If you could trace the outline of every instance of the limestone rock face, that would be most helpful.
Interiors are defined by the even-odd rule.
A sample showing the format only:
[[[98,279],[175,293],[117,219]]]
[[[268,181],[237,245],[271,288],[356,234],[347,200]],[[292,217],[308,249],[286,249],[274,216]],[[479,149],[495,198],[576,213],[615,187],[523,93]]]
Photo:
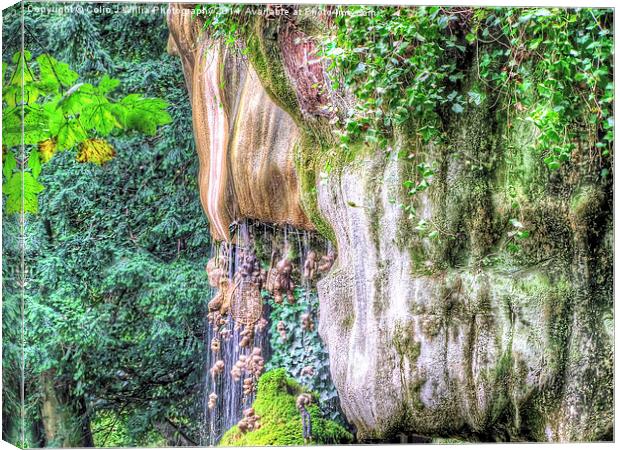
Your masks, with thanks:
[[[202,200],[216,238],[225,238],[228,224],[237,217],[248,217],[322,230],[337,244],[338,257],[330,273],[319,282],[320,332],[328,348],[332,374],[344,412],[362,439],[387,438],[400,432],[479,439],[572,441],[610,439],[613,435],[613,231],[611,183],[599,180],[600,161],[579,146],[570,165],[555,173],[547,171],[539,154],[529,148],[536,134],[526,123],[506,123],[499,119],[491,99],[449,119],[447,146],[426,148],[402,130],[392,144],[414,156],[400,159],[379,149],[362,149],[352,162],[344,161],[326,177],[320,177],[321,154],[334,143],[325,137],[335,115],[326,105],[352,101],[348,92],[314,94],[311,87],[325,80],[324,69],[310,56],[313,47],[299,26],[292,31],[289,23],[256,18],[249,44],[249,63],[200,36],[189,22],[169,17],[172,41],[183,60],[194,110],[194,125],[201,164],[200,183]],[[416,164],[435,162],[430,188],[412,198],[404,182],[416,179]],[[530,236],[519,240],[516,232],[527,230]],[[296,172],[292,160],[302,161]],[[404,207],[414,205],[413,215]]]
[[[202,205],[209,218],[212,235],[217,240],[229,240],[229,225],[240,218],[249,217],[271,223],[287,224],[306,229],[314,229],[312,224],[301,209],[299,202],[298,181],[293,158],[293,148],[298,145],[299,133],[291,117],[273,102],[261,84],[255,71],[244,57],[219,43],[211,40],[202,31],[200,22],[191,17],[191,8],[173,4],[169,11],[168,21],[170,32],[168,49],[172,53],[181,56],[187,86],[191,100],[196,146],[200,162],[199,184]]]
[[[598,255],[607,255],[597,262],[577,249],[573,259],[552,259],[536,264],[482,267],[454,266],[435,271],[428,270],[436,261],[429,250],[403,246],[403,212],[391,201],[391,190],[403,183],[397,161],[380,162],[369,158],[354,168],[348,168],[320,191],[319,203],[337,235],[338,263],[318,285],[321,304],[320,332],[328,347],[332,373],[346,417],[356,425],[360,438],[379,438],[403,431],[435,436],[474,436],[481,439],[576,441],[609,438],[613,421],[611,399],[613,395],[612,369],[613,337],[611,291],[592,294],[593,278],[608,270],[592,269],[592,264],[610,264],[612,259],[611,228],[602,233]],[[434,215],[437,207],[427,196],[420,207]],[[575,234],[569,238],[574,242],[584,238]],[[384,180],[378,186],[374,177]],[[494,214],[483,210],[479,214]]]

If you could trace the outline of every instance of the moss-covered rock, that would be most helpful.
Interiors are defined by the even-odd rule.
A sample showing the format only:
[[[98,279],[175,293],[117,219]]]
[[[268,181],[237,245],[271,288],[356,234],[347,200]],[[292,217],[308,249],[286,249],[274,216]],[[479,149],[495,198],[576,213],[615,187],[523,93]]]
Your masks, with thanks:
[[[261,417],[260,422],[261,426],[258,430],[245,433],[241,433],[236,425],[225,433],[220,442],[220,446],[279,446],[304,445],[301,416],[296,406],[296,397],[305,391],[302,386],[287,376],[285,369],[276,369],[266,373],[259,378],[257,396],[253,406],[255,413]],[[344,428],[336,422],[324,418],[315,402],[307,409],[311,417],[312,429],[312,443],[321,444],[344,444],[353,442],[353,436]]]
[[[462,437],[483,440],[540,440],[573,441],[605,439],[611,436],[613,420],[613,314],[612,185],[588,144],[576,145],[569,164],[550,172],[536,143],[539,132],[521,111],[489,89],[481,102],[468,103],[463,111],[441,110],[442,139],[431,145],[414,136],[421,123],[407,122],[390,133],[385,151],[352,139],[346,153],[338,144],[337,122],[302,106],[317,99],[308,95],[308,81],[317,86],[315,61],[294,59],[312,46],[312,37],[298,38],[299,28],[288,19],[253,17],[244,38],[248,58],[269,97],[291,117],[299,131],[299,142],[289,150],[294,153],[300,204],[315,228],[337,245],[338,259],[317,285],[320,301],[319,331],[329,350],[331,372],[347,419],[356,427],[358,439],[387,439],[402,432],[444,438]],[[301,443],[301,428],[291,385],[283,380],[277,395],[267,401],[267,387],[255,407],[264,418],[264,429],[243,436],[233,427],[222,442],[229,445],[282,445]],[[487,88],[479,84],[478,57],[471,54],[459,61],[464,77],[454,87],[454,94],[464,97]],[[432,182],[423,192],[411,192],[410,185],[419,181],[418,164],[433,166]],[[356,103],[350,91],[333,94],[334,110],[352,111]],[[283,401],[291,410],[268,406]]]

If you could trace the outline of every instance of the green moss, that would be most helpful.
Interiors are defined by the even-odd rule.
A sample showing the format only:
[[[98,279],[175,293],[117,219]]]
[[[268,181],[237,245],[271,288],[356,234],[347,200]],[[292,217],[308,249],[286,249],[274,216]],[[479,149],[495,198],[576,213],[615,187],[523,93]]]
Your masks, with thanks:
[[[242,434],[235,425],[225,433],[220,443],[221,446],[264,446],[268,445],[279,446],[304,445],[302,430],[301,416],[296,406],[296,397],[305,391],[302,386],[287,376],[285,369],[276,369],[266,373],[259,379],[257,396],[253,406],[257,415],[261,417],[260,422],[261,426],[258,430]],[[315,401],[308,409],[311,417],[313,443],[320,444],[344,444],[353,442],[353,436],[345,429],[334,421],[324,419]]]
[[[291,116],[301,131],[301,142],[294,152],[296,169],[300,185],[300,200],[302,208],[319,233],[335,243],[335,235],[332,228],[319,211],[317,196],[317,189],[318,175],[327,162],[325,148],[333,148],[333,140],[328,132],[318,122],[303,118],[294,90],[286,74],[280,49],[276,40],[276,30],[272,29],[276,21],[267,21],[257,16],[245,39],[248,57],[259,77],[263,86],[270,97],[276,104]]]
[[[405,324],[399,322],[395,325],[392,337],[392,345],[399,356],[399,366],[403,383],[406,384],[405,380],[406,378],[405,370],[407,369],[405,365],[405,360],[409,361],[409,370],[415,370],[417,360],[421,352],[421,343],[414,340],[413,332],[413,323]],[[420,390],[426,380],[418,376],[415,382],[411,383],[410,396],[411,404],[417,409],[423,409],[423,404],[420,399]]]
[[[320,172],[321,165],[324,165],[322,152],[318,150],[314,140],[308,135],[302,133],[302,142],[295,150],[295,155],[296,171],[299,178],[300,188],[300,199],[303,210],[308,217],[315,226],[318,232],[326,238],[335,243],[336,239],[335,234],[330,224],[328,223],[319,210],[317,186],[318,181],[317,176]]]
[[[489,411],[490,416],[487,420],[488,423],[495,423],[500,416],[506,411],[507,405],[511,402],[511,398],[507,394],[512,391],[513,363],[514,363],[510,346],[507,351],[503,354],[494,369],[493,378],[495,395],[493,401],[493,403]]]
[[[262,18],[257,17],[246,39],[247,54],[250,61],[257,73],[266,91],[275,103],[292,116],[296,123],[301,123],[301,115],[295,94],[288,80],[285,72],[281,54],[276,44],[275,37],[276,30],[272,29],[278,21],[267,21]]]
[[[352,329],[355,319],[355,317],[353,313],[346,315],[341,322],[340,326],[343,331],[347,331],[348,332]]]
[[[420,354],[421,344],[415,341],[413,335],[413,329],[408,330],[406,326],[400,322],[395,325],[392,340],[392,344],[401,358],[408,358],[411,364],[414,366]]]

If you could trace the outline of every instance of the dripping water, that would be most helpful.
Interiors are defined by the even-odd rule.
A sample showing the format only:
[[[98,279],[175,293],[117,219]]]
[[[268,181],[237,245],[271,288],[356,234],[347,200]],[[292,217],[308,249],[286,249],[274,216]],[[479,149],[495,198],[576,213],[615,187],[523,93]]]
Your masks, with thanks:
[[[219,330],[205,319],[206,355],[203,402],[204,422],[202,445],[217,445],[226,431],[238,423],[243,416],[243,410],[251,406],[255,398],[255,392],[248,396],[243,395],[243,375],[237,382],[231,377],[231,370],[242,354],[248,355],[254,347],[259,347],[266,364],[271,355],[268,332],[269,324],[260,330],[255,329],[253,342],[248,348],[240,348],[243,326],[236,326],[230,312],[227,317],[228,323],[223,327],[231,331],[229,339],[219,337]],[[212,245],[212,255],[224,262],[228,277],[231,281],[242,265],[242,254],[245,249],[255,251],[260,260],[268,263],[273,254],[278,258],[295,256],[293,263],[295,273],[294,278],[303,290],[303,299],[297,299],[305,304],[315,323],[318,327],[318,311],[312,308],[311,290],[313,290],[313,283],[302,276],[307,255],[312,249],[321,255],[333,251],[332,244],[314,233],[298,230],[289,226],[276,227],[263,223],[251,223],[242,220],[231,235],[231,242]],[[341,414],[337,397],[321,403],[321,408],[328,414]],[[224,372],[213,378],[209,370],[220,358],[224,363]],[[268,302],[263,302],[262,318],[269,321],[271,311]],[[212,340],[217,337],[220,341],[220,351],[215,355],[211,350]],[[218,396],[214,409],[209,409],[209,396],[212,392]],[[313,376],[329,377],[329,368],[325,366],[326,373],[317,373]],[[300,383],[309,385],[310,380],[301,378]],[[209,300],[215,295],[217,289],[212,289]],[[304,336],[302,342],[304,346],[309,345]],[[315,279],[321,276],[316,272]]]
[[[219,442],[226,431],[239,422],[243,414],[243,409],[250,407],[255,398],[255,392],[247,396],[243,394],[243,375],[237,382],[233,379],[230,372],[241,354],[249,355],[254,347],[261,348],[261,354],[266,362],[270,355],[269,340],[267,335],[268,327],[255,330],[252,344],[246,348],[240,348],[244,326],[236,323],[229,313],[227,317],[228,323],[223,327],[230,331],[230,337],[222,338],[217,327],[205,320],[207,341],[205,347],[207,354],[205,372],[205,386],[203,398],[203,406],[206,428],[203,433],[203,445],[215,445]],[[228,277],[232,280],[242,262],[240,257],[241,251],[250,247],[249,231],[247,222],[241,222],[232,243],[222,243],[214,254],[218,258],[222,258],[228,262]],[[224,372],[213,377],[209,370],[220,358],[224,363]],[[220,350],[216,355],[211,349],[211,344],[214,338],[218,338],[220,342]],[[216,406],[212,409],[208,408],[210,393],[215,393],[217,397]],[[266,321],[269,317],[269,306],[264,302],[262,316]]]

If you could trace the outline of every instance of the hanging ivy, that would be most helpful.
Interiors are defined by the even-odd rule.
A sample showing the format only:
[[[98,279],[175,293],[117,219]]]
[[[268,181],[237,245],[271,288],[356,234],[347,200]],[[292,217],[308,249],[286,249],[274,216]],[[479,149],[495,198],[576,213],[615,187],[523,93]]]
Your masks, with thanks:
[[[292,304],[286,301],[280,304],[276,303],[267,291],[263,291],[262,295],[271,306],[269,335],[272,355],[266,366],[267,370],[285,368],[288,374],[307,388],[319,394],[324,412],[328,412],[332,419],[341,419],[337,398],[337,392],[331,380],[329,368],[329,358],[318,332],[318,315],[319,300],[316,291],[306,288],[295,288],[294,293],[296,301]],[[310,329],[303,327],[303,319],[307,313],[314,326]],[[282,333],[282,324],[284,328]]]

